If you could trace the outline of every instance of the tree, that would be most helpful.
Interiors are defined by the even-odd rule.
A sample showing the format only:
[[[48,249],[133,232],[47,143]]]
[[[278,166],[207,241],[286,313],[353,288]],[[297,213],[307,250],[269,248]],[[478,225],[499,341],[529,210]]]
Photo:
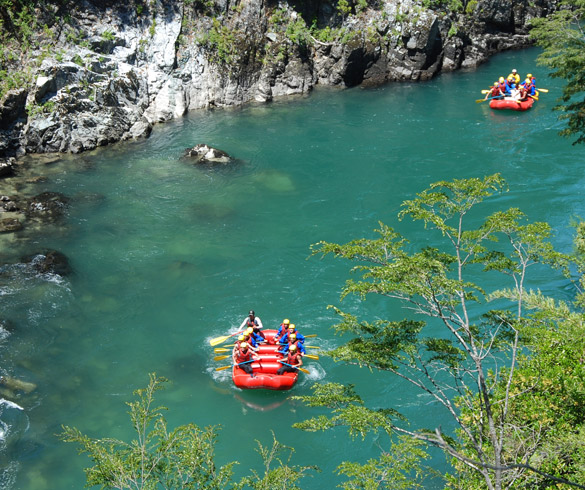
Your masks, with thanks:
[[[532,22],[531,36],[544,51],[538,58],[538,62],[552,69],[551,77],[566,79],[567,83],[555,109],[561,112],[560,120],[567,120],[567,126],[560,134],[566,136],[577,136],[576,141],[572,144],[585,143],[585,98],[583,94],[585,90],[585,34],[583,30],[583,20],[585,16],[585,0],[564,0],[559,5],[560,9],[547,18],[535,19]]]
[[[227,488],[240,489],[247,485],[256,490],[276,489],[281,487],[277,485],[266,487],[265,482],[277,482],[285,489],[298,490],[296,484],[312,467],[290,466],[278,458],[282,452],[289,451],[289,460],[293,450],[274,440],[270,450],[259,443],[259,451],[264,460],[265,472],[262,477],[256,473],[237,482],[232,481],[234,461],[219,468],[214,464],[214,449],[217,432],[215,427],[200,428],[193,424],[182,425],[172,431],[168,430],[166,421],[162,413],[167,408],[160,406],[154,407],[154,395],[167,380],[151,373],[148,387],[134,392],[138,400],[128,403],[130,416],[137,438],[129,443],[112,438],[95,439],[81,433],[78,429],[64,426],[60,438],[64,441],[78,444],[80,453],[87,453],[95,465],[86,469],[87,487],[99,485],[104,489],[203,489],[214,490]],[[270,469],[275,460],[279,465],[274,469]]]
[[[533,458],[539,447],[532,428],[511,427],[511,407],[520,385],[516,373],[520,357],[530,345],[524,342],[528,330],[524,301],[531,294],[526,289],[527,274],[533,266],[552,266],[568,272],[568,257],[555,251],[549,241],[552,229],[545,223],[528,223],[524,214],[516,208],[491,213],[474,229],[467,225],[485,199],[507,190],[505,181],[497,174],[489,177],[437,182],[412,200],[404,202],[399,217],[420,221],[442,241],[440,247],[427,247],[415,252],[406,239],[381,222],[377,239],[359,239],[343,244],[321,242],[313,246],[313,254],[325,256],[329,254],[356,262],[351,272],[361,274],[360,279],[346,281],[341,298],[351,294],[364,299],[373,293],[399,301],[415,315],[432,319],[433,335],[425,322],[410,319],[366,321],[332,306],[342,320],[333,328],[340,334],[349,334],[353,338],[329,353],[335,360],[392,373],[432,398],[450,417],[456,430],[449,434],[439,427],[413,429],[402,427],[394,409],[369,409],[355,393],[330,385],[315,388],[315,396],[303,398],[308,403],[333,409],[332,417],[320,416],[297,425],[306,430],[322,430],[341,425],[349,426],[351,433],[362,435],[372,430],[403,434],[441,449],[454,460],[456,469],[476,475],[480,481],[469,482],[468,488],[486,488],[492,490],[516,487],[527,472],[539,472],[537,459]],[[498,273],[504,287],[496,291],[489,291],[471,279],[480,276],[492,279]],[[517,443],[512,452],[509,446],[511,428]]]

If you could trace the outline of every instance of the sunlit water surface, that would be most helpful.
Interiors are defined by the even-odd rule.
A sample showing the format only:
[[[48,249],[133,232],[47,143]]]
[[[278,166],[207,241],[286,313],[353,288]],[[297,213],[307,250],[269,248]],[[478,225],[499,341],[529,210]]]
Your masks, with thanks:
[[[311,343],[327,349],[341,342],[329,328],[336,320],[327,304],[340,305],[339,292],[348,275],[349,264],[331,259],[310,258],[310,245],[321,240],[345,242],[358,237],[371,237],[380,220],[405,232],[417,246],[436,243],[419,225],[395,219],[401,203],[438,180],[483,176],[500,171],[510,184],[510,192],[494,200],[490,208],[518,206],[533,220],[549,221],[556,229],[555,244],[564,251],[571,250],[571,217],[583,214],[584,152],[557,135],[560,126],[551,110],[561,85],[535,66],[536,50],[501,54],[476,71],[444,75],[428,83],[388,85],[378,89],[318,90],[309,96],[240,109],[193,113],[184,119],[156,127],[150,139],[63,160],[36,170],[48,179],[30,192],[57,191],[73,198],[65,228],[49,228],[32,243],[11,242],[4,255],[17,255],[50,248],[66,253],[75,272],[68,277],[35,274],[18,265],[2,268],[0,315],[15,327],[0,336],[3,372],[38,384],[37,390],[18,399],[19,405],[0,402],[2,486],[15,489],[81,489],[85,482],[83,469],[90,461],[55,437],[65,423],[96,437],[131,437],[126,402],[132,400],[132,391],[145,386],[152,371],[173,381],[158,399],[168,407],[169,424],[222,425],[216,454],[220,463],[238,459],[238,475],[260,467],[255,440],[270,443],[272,430],[280,442],[297,448],[292,462],[318,465],[323,471],[301,482],[304,489],[332,488],[342,480],[332,473],[346,459],[366,460],[379,452],[376,439],[350,441],[343,431],[304,434],[290,425],[319,413],[290,398],[308,393],[315,381],[353,382],[371,407],[394,407],[412,419],[412,427],[453,427],[447,416],[430,400],[390,377],[333,363],[330,359],[306,362],[309,371],[290,392],[241,391],[233,387],[228,370],[218,371],[208,339],[232,332],[252,307],[269,328],[288,316],[305,333],[318,333]],[[495,112],[473,100],[481,97],[480,91],[513,68],[538,75],[538,84],[551,90],[527,113]],[[221,148],[241,161],[225,169],[196,168],[181,159],[183,149],[202,142]],[[340,306],[366,317],[400,319],[408,314],[397,305],[374,297],[364,303],[348,297]],[[556,275],[540,271],[530,285],[570,299],[571,287]],[[440,471],[446,471],[443,455],[434,454],[431,464]],[[441,482],[428,480],[427,488],[441,488]]]

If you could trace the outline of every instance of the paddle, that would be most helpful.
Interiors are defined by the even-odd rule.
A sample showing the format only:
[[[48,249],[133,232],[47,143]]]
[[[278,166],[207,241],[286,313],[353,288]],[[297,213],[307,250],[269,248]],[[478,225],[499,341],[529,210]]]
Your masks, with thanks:
[[[548,89],[540,88],[538,88],[537,91],[540,91],[544,93],[548,93],[549,91]]]
[[[482,92],[480,93],[486,94],[490,92],[490,90],[485,89],[480,91]]]
[[[281,363],[292,368],[297,369],[307,374],[309,374],[311,373],[307,370],[299,366],[293,366],[284,362],[285,361],[279,360]]]
[[[224,366],[216,368],[215,369],[216,371],[220,371],[223,370],[228,369],[234,366],[234,365],[226,365],[228,366]],[[246,361],[236,364],[237,365],[239,365],[254,362],[254,358],[253,360]]]
[[[304,335],[305,338],[312,338],[317,337],[317,334],[311,334],[307,335]]]
[[[215,348],[214,351],[215,353],[228,352],[232,351],[232,349],[226,348]]]
[[[303,357],[306,357],[310,359],[318,360],[319,358],[319,356],[317,355],[308,354],[304,354]]]
[[[215,346],[224,342],[231,337],[242,333],[244,332],[236,332],[230,335],[214,338],[210,340],[210,344],[211,346]]]
[[[306,348],[319,349],[321,348],[318,346],[310,346],[306,345],[304,347]]]
[[[225,359],[231,357],[230,355],[219,355],[221,356],[216,356],[214,357],[214,361],[217,361]]]
[[[480,99],[475,100],[476,103],[480,103],[486,101],[495,99],[499,99],[502,97],[500,96],[495,96],[497,97],[492,97],[488,98]]]

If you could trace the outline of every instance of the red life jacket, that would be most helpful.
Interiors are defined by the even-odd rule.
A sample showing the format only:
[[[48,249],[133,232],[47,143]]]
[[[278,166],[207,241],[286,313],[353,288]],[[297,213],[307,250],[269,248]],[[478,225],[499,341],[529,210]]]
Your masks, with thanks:
[[[236,353],[236,362],[239,363],[248,361],[252,360],[252,353],[249,347],[245,353],[241,348],[238,347],[238,349]]]
[[[504,82],[500,82],[498,88],[500,90],[501,94],[505,94],[506,92],[506,83]]]
[[[289,351],[287,354],[287,360],[286,362],[292,366],[296,366],[296,365],[300,364],[300,359],[301,357],[298,351],[295,351],[295,353],[291,353],[289,349]]]

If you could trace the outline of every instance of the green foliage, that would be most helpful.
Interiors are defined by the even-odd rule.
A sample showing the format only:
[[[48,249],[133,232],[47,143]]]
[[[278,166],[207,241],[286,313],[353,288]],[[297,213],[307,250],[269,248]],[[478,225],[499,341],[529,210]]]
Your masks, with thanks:
[[[107,41],[112,41],[116,38],[115,37],[112,31],[108,30],[107,30],[103,32],[102,31],[101,38]]]
[[[492,195],[508,190],[500,174],[487,177],[438,182],[403,204],[399,219],[410,218],[420,223],[442,243],[437,248],[425,247],[417,251],[396,231],[381,222],[375,239],[357,239],[344,244],[321,242],[312,246],[313,254],[330,255],[355,262],[351,271],[360,278],[346,281],[341,296],[356,295],[363,300],[372,293],[399,301],[414,312],[434,320],[433,335],[428,335],[425,323],[411,320],[366,322],[335,308],[342,321],[333,327],[339,334],[349,334],[350,340],[328,353],[337,361],[390,372],[409,382],[445,409],[458,429],[453,435],[444,434],[440,428],[415,430],[400,427],[395,412],[370,411],[363,402],[350,401],[333,406],[322,396],[314,396],[311,403],[331,407],[331,416],[319,416],[298,426],[306,430],[322,430],[341,425],[348,425],[355,434],[363,435],[371,430],[398,431],[438,447],[454,459],[456,468],[469,484],[458,481],[458,488],[502,488],[516,485],[526,474],[537,475],[544,462],[528,459],[541,447],[536,437],[534,445],[516,444],[510,450],[510,407],[520,388],[511,376],[530,352],[539,353],[530,340],[528,325],[534,320],[525,313],[526,307],[533,308],[525,283],[528,271],[537,264],[558,268],[569,274],[569,257],[555,251],[549,241],[552,233],[547,223],[527,223],[524,213],[514,208],[490,213],[474,227],[467,225],[471,215],[477,220],[477,208]],[[500,275],[501,289],[489,292],[479,283],[468,280],[470,273],[477,277],[481,269],[489,276],[491,285],[496,274]],[[513,435],[520,440],[528,439],[534,434],[527,424],[517,426]],[[490,302],[506,308],[489,309]]]
[[[543,50],[538,59],[539,63],[550,68],[552,77],[564,79],[567,83],[563,88],[559,104],[554,108],[562,114],[558,117],[567,123],[566,127],[561,131],[561,135],[578,138],[572,144],[585,143],[585,97],[583,93],[585,89],[585,34],[583,30],[583,20],[585,16],[585,2],[581,0],[564,0],[560,5],[566,8],[559,9],[545,19],[533,19],[531,36]]]
[[[81,433],[78,429],[64,426],[60,437],[63,441],[78,444],[80,453],[88,454],[94,465],[86,469],[87,486],[100,486],[104,489],[150,489],[161,488],[178,490],[183,489],[215,490],[222,489],[242,489],[246,484],[255,490],[289,489],[297,490],[296,482],[316,467],[289,466],[292,450],[274,440],[270,448],[264,447],[258,443],[264,466],[264,474],[255,473],[238,482],[232,481],[234,461],[217,469],[214,460],[214,449],[217,436],[217,428],[209,427],[202,429],[191,423],[169,430],[163,414],[167,407],[154,405],[154,394],[162,388],[167,379],[151,374],[148,387],[135,391],[136,400],[126,404],[130,407],[129,416],[137,438],[129,443],[111,438],[95,439]],[[280,459],[280,454],[289,451],[286,463]]]
[[[217,18],[214,18],[212,27],[207,37],[198,41],[210,50],[212,55],[210,59],[214,62],[220,64],[225,64],[230,65],[235,63],[238,58],[238,52],[235,31],[221,24]]]
[[[349,0],[338,0],[337,6],[337,10],[343,18],[347,17],[350,14],[352,9],[352,5],[347,1]]]
[[[304,477],[309,470],[321,471],[315,466],[291,466],[289,465],[294,449],[280,444],[276,439],[273,432],[273,442],[271,447],[264,446],[258,441],[256,441],[258,445],[257,451],[260,455],[264,463],[264,474],[261,475],[252,469],[252,476],[246,477],[242,480],[243,485],[248,485],[254,490],[301,490],[301,487],[297,486],[297,482]],[[288,452],[288,456],[285,463],[280,459],[279,455],[284,452]],[[275,469],[271,470],[271,466],[276,460],[279,464]]]
[[[407,437],[401,436],[393,443],[389,452],[383,451],[378,459],[373,458],[362,464],[351,462],[343,462],[338,468],[338,473],[346,476],[350,479],[339,486],[345,490],[411,490],[425,488],[422,482],[423,470],[421,461],[428,458],[428,454],[422,449],[420,442]]]
[[[353,385],[346,386],[336,383],[314,384],[312,395],[293,397],[311,407],[326,407],[332,410],[333,415],[329,417],[322,415],[293,425],[293,427],[308,431],[319,431],[331,429],[338,426],[347,427],[350,437],[355,438],[359,435],[363,440],[368,433],[381,433],[387,435],[387,441],[382,444],[389,445],[390,449],[382,452],[379,458],[369,460],[364,464],[346,461],[338,465],[337,472],[348,477],[348,481],[339,486],[347,490],[359,489],[370,490],[386,489],[390,490],[423,488],[421,484],[422,470],[421,462],[428,457],[420,441],[400,436],[395,438],[392,434],[392,419],[403,419],[398,413],[390,409],[373,410],[365,407],[363,400],[355,393]]]

